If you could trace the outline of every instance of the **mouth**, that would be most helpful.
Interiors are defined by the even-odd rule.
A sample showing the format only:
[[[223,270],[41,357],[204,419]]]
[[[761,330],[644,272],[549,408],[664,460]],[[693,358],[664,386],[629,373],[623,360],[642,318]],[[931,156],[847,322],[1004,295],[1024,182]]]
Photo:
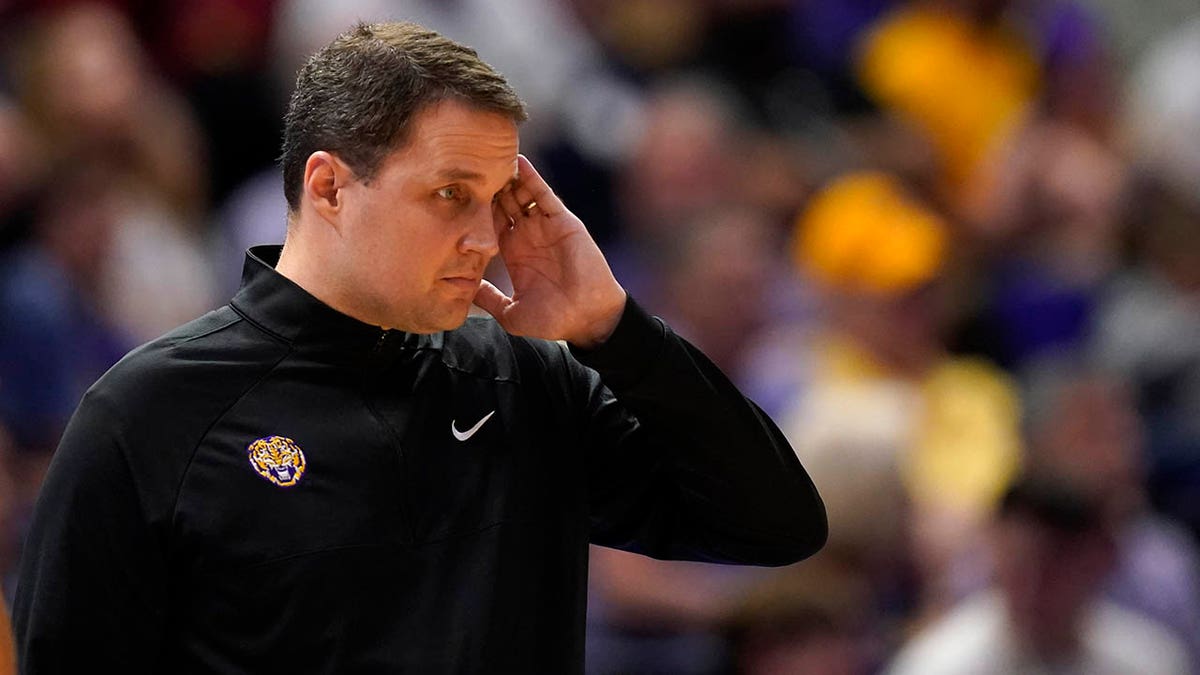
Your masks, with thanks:
[[[469,293],[473,296],[478,289],[480,284],[480,277],[470,276],[452,276],[448,277],[444,277],[440,280],[465,293]]]

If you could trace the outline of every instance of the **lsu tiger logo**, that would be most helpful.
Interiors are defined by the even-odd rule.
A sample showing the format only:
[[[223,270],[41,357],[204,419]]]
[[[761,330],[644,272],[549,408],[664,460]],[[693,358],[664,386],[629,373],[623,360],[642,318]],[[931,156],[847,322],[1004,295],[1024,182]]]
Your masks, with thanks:
[[[248,458],[253,469],[261,476],[279,487],[290,487],[297,484],[306,470],[306,460],[300,447],[291,439],[279,436],[271,436],[254,440],[248,447]]]

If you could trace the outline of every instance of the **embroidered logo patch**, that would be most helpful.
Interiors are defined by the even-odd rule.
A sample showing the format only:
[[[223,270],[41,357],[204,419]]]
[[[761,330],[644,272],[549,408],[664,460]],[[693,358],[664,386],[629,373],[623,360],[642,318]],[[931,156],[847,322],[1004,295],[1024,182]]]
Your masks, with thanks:
[[[306,460],[300,447],[291,439],[279,436],[271,436],[254,440],[248,447],[248,456],[251,466],[259,475],[280,487],[291,487],[298,483],[306,469]]]

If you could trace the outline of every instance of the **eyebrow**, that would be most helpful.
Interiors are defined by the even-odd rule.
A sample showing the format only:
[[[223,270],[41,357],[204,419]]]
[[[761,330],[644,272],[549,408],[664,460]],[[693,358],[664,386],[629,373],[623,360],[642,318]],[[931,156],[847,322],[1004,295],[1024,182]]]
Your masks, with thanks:
[[[485,180],[485,176],[477,172],[472,171],[460,168],[451,168],[438,173],[438,177],[442,179],[453,180],[458,180],[480,182]]]
[[[442,171],[437,174],[438,180],[462,181],[480,183],[484,182],[487,178],[483,174],[473,171],[457,167],[453,167]],[[513,174],[501,190],[502,191],[515,183],[519,177],[518,171],[514,169]]]

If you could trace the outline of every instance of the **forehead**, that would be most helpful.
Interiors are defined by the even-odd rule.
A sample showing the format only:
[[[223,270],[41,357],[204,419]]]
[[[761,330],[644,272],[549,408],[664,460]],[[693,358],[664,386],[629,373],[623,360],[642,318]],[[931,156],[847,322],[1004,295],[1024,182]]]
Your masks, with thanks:
[[[448,175],[461,178],[467,173],[476,174],[486,179],[507,181],[515,171],[519,140],[516,122],[501,114],[479,109],[455,100],[445,100],[424,108],[414,116],[406,143],[389,157],[389,163],[397,163],[426,175]]]

